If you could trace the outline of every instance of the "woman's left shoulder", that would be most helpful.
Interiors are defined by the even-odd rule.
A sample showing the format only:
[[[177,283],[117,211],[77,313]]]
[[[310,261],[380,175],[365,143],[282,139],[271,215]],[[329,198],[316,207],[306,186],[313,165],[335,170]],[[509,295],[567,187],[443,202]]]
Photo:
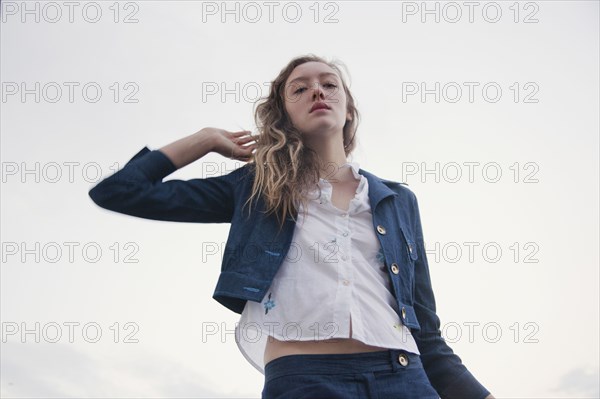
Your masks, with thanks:
[[[409,200],[411,203],[414,199],[415,195],[413,191],[408,187],[408,183],[402,182],[396,180],[388,179],[383,178],[378,175],[368,172],[361,168],[362,174],[365,175],[382,183],[390,189],[398,194],[398,199],[403,200]]]

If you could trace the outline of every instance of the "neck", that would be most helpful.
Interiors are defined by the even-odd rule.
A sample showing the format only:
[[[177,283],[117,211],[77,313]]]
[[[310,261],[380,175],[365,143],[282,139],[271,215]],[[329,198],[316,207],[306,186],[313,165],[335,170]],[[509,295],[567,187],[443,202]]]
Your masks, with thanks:
[[[316,152],[319,159],[320,177],[334,183],[344,183],[356,180],[353,174],[350,166],[342,167],[348,162],[346,156],[343,145],[343,133],[340,131],[336,134],[325,136],[314,136],[306,140],[304,143]]]

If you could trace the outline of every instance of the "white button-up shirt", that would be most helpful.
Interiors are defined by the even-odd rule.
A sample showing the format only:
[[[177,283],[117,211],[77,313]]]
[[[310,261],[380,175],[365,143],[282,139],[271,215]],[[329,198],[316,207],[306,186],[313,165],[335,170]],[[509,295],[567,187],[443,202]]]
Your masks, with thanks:
[[[409,329],[401,323],[397,312],[398,306],[392,293],[392,286],[384,261],[384,256],[373,226],[367,179],[358,173],[359,166],[358,162],[348,162],[341,167],[351,167],[354,177],[360,180],[355,196],[350,202],[348,211],[340,210],[331,203],[332,187],[328,181],[321,178],[318,185],[321,189],[321,196],[316,188],[309,192],[309,205],[306,219],[301,204],[291,246],[267,293],[262,302],[247,301],[235,331],[236,342],[244,357],[264,375],[264,354],[269,334],[280,340],[318,341],[336,338],[352,338],[377,347],[406,350],[413,353],[420,354]]]

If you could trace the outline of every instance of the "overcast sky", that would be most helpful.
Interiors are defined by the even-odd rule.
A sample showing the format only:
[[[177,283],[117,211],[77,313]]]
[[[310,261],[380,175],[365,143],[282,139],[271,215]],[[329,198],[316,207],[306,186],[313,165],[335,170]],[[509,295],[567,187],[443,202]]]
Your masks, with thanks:
[[[427,2],[428,13],[421,2],[276,2],[271,11],[266,3],[227,2],[227,13],[220,2],[152,1],[77,3],[71,10],[61,2],[1,2],[1,243],[1,395],[8,398],[119,397],[260,397],[264,379],[239,352],[232,333],[239,316],[212,299],[230,224],[192,224],[151,221],[106,211],[92,203],[87,191],[146,146],[153,150],[209,126],[231,130],[253,129],[253,101],[268,93],[268,84],[291,58],[308,52],[344,62],[350,73],[350,86],[362,116],[357,148],[350,159],[379,177],[408,183],[419,200],[432,281],[444,337],[468,368],[498,398],[599,398],[599,187],[599,5],[597,1],[478,2],[472,10],[463,3]],[[165,179],[208,177],[211,169],[225,173],[242,165],[214,153],[173,173]]]

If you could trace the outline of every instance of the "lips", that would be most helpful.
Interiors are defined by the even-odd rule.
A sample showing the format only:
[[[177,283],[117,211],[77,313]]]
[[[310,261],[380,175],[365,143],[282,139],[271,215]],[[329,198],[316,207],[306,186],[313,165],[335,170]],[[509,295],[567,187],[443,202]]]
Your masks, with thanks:
[[[311,112],[312,112],[319,109],[330,109],[330,108],[326,103],[322,102],[318,102],[314,104],[313,105],[310,111]]]

